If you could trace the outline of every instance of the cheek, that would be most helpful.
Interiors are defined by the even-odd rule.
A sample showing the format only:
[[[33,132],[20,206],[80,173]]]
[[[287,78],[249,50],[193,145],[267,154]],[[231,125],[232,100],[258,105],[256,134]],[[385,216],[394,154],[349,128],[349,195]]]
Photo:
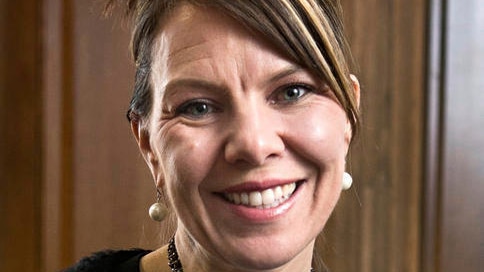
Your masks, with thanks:
[[[345,138],[346,122],[346,116],[342,110],[335,106],[334,109],[329,110],[325,108],[324,110],[311,109],[298,116],[291,117],[287,122],[286,137],[296,152],[323,166],[327,167],[329,163],[344,161],[344,159],[348,144]]]
[[[187,127],[179,126],[181,127],[172,127],[164,136],[160,141],[164,144],[160,155],[164,170],[165,181],[169,191],[176,190],[197,190],[196,188],[201,182],[210,170],[218,149],[216,142],[209,131],[201,129],[191,129]]]

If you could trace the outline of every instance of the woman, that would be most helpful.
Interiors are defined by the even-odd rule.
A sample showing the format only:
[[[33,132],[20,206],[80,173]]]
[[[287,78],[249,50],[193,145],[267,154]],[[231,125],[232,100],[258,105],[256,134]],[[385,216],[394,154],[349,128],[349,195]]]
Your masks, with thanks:
[[[128,12],[134,16],[133,51],[137,69],[134,94],[128,113],[128,118],[142,154],[152,173],[158,193],[163,195],[176,217],[176,233],[168,245],[154,251],[109,252],[83,260],[74,269],[86,271],[109,267],[116,271],[282,271],[325,271],[313,256],[316,241],[339,198],[342,188],[350,187],[345,172],[345,159],[352,139],[358,127],[359,84],[347,65],[348,49],[343,36],[339,3],[329,0],[270,0],[248,1],[198,0],[176,1],[171,0],[143,1],[128,1]],[[162,203],[158,203],[149,211],[152,218],[160,220],[164,215]]]

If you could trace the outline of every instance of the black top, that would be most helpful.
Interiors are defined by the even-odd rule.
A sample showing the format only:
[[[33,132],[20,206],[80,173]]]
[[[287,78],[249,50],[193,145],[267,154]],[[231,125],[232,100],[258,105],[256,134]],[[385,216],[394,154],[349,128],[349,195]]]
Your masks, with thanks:
[[[63,272],[140,272],[139,266],[141,258],[151,252],[151,250],[135,249],[129,250],[108,250],[95,253],[82,259],[74,265],[62,271]],[[330,272],[326,267],[322,270]]]
[[[71,267],[62,271],[64,272],[139,272],[139,265],[142,257],[151,252],[150,250],[136,249],[129,250],[109,250],[95,253],[90,256],[84,258]]]

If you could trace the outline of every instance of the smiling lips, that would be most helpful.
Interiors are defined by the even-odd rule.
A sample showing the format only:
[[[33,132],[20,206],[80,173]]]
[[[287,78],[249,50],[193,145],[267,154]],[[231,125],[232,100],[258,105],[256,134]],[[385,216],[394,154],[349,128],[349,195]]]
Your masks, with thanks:
[[[290,198],[296,189],[296,182],[278,186],[260,191],[238,192],[228,193],[224,193],[225,199],[234,204],[238,205],[242,205],[250,207],[254,207],[260,209],[274,208],[280,205]]]

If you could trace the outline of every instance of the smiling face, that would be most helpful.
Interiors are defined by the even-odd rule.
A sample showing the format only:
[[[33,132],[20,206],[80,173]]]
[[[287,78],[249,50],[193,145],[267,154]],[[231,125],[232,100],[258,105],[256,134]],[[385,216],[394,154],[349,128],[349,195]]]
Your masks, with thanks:
[[[293,62],[257,35],[249,32],[232,20],[213,10],[185,5],[177,7],[158,35],[153,58],[152,82],[153,86],[153,110],[143,126],[147,133],[139,138],[139,143],[159,186],[163,186],[179,220],[177,235],[182,263],[190,262],[184,254],[183,244],[190,240],[203,254],[204,262],[222,264],[225,268],[256,269],[284,266],[310,265],[314,240],[323,228],[339,197],[346,153],[349,145],[351,130],[345,113],[324,81]]]

